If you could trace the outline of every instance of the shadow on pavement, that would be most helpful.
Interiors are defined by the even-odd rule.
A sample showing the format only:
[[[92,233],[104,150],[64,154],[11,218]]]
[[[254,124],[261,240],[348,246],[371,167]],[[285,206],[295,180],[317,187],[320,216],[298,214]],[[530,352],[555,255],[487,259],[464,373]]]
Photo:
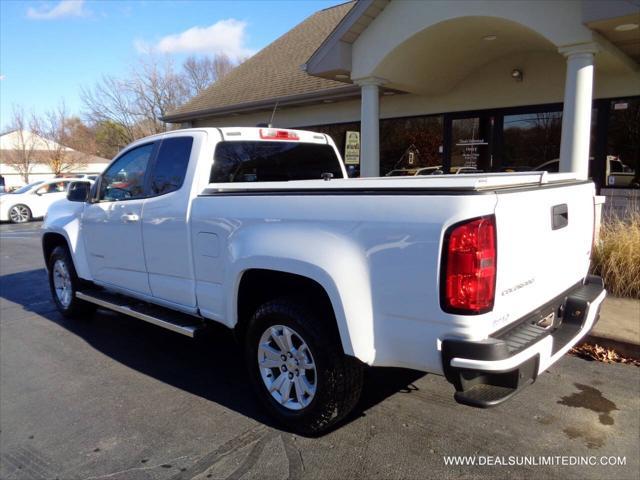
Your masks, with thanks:
[[[125,365],[160,381],[217,403],[274,428],[280,428],[262,409],[249,383],[243,361],[236,361],[243,358],[241,347],[235,341],[231,331],[220,325],[213,323],[203,336],[194,340],[135,319],[104,310],[99,310],[91,317],[84,320],[67,320],[58,313],[51,299],[45,269],[38,269],[0,276],[0,297],[61,326],[84,340],[98,351]],[[364,391],[358,406],[343,424],[366,415],[366,411],[397,392],[415,390],[414,382],[426,373],[411,370],[394,368],[370,368],[366,370]]]

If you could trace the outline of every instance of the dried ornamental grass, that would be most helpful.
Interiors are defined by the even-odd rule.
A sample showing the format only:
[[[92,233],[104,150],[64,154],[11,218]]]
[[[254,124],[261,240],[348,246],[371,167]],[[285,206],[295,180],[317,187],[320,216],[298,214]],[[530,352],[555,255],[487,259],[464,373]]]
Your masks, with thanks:
[[[600,237],[594,249],[592,263],[592,273],[602,276],[606,288],[610,294],[622,297],[640,298],[640,210],[635,209],[625,220],[618,217],[608,217],[602,224],[600,231]]]

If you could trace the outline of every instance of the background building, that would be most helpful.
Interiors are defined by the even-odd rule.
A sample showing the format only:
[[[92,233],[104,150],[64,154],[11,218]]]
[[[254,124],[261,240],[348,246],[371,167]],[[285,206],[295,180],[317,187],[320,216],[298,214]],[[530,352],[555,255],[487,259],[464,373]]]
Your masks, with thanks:
[[[60,170],[58,176],[72,176],[80,174],[100,174],[110,162],[110,160],[81,152],[62,145],[25,130],[14,130],[0,135],[0,173],[8,189],[25,185],[24,172],[27,168],[29,172],[28,178],[29,182],[49,179],[57,175],[53,168]],[[20,159],[28,156],[28,161]],[[26,167],[27,162],[31,167]]]
[[[359,0],[317,12],[232,71],[201,94],[167,116],[165,120],[191,126],[253,126],[273,120],[274,126],[304,128],[329,133],[343,151],[347,131],[361,132],[360,173],[368,176],[438,165],[446,171],[464,166],[485,171],[507,171],[539,169],[569,171],[593,178],[599,187],[621,188],[640,185],[638,174],[640,170],[640,8],[637,3],[623,0],[597,1],[429,1]]]

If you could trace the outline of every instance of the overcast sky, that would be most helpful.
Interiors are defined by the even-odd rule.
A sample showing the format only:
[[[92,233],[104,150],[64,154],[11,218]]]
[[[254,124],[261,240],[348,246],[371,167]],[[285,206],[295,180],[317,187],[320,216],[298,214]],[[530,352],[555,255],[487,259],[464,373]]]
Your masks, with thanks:
[[[91,0],[35,1],[0,0],[0,129],[5,129],[10,121],[12,105],[19,104],[38,113],[54,107],[63,99],[71,113],[80,114],[82,110],[79,94],[80,86],[91,86],[104,74],[122,74],[141,56],[147,55],[150,50],[174,55],[179,63],[186,55],[224,53],[232,58],[245,57],[259,50],[316,11],[340,3],[340,0],[313,0],[285,1],[263,0],[248,1],[184,0],[157,0],[137,1]]]

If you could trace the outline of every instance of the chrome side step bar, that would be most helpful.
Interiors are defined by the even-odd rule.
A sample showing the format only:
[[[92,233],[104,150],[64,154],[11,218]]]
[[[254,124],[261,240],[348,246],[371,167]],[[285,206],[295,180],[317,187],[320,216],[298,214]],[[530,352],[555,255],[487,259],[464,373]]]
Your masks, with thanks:
[[[175,332],[193,338],[199,330],[203,327],[203,323],[197,318],[178,312],[174,312],[166,308],[139,302],[133,303],[127,298],[123,296],[101,291],[94,291],[86,292],[78,291],[75,296],[84,301],[92,303],[104,308],[148,322],[155,325]]]

